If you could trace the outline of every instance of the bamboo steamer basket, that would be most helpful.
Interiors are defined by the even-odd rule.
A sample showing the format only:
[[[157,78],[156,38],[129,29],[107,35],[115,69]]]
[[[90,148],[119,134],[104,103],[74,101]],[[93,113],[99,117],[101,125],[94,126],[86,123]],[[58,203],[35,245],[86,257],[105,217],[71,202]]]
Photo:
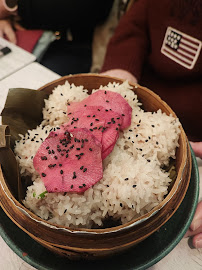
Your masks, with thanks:
[[[8,184],[8,178],[13,176],[5,173],[12,169],[6,161],[0,159],[1,168],[0,171],[0,205],[11,220],[21,229],[35,240],[45,247],[54,252],[72,259],[79,259],[81,258],[92,259],[109,256],[126,250],[142,241],[156,231],[169,220],[179,207],[186,193],[191,176],[191,170],[192,164],[190,148],[186,135],[182,127],[179,142],[179,147],[176,153],[176,163],[177,179],[173,182],[168,194],[162,202],[148,213],[123,225],[104,229],[74,229],[52,224],[47,221],[43,220],[27,209],[14,196],[12,189]],[[38,90],[50,94],[56,86],[64,84],[67,79],[70,84],[73,83],[77,86],[82,85],[91,92],[92,89],[98,88],[102,85],[106,85],[110,82],[115,82],[122,83],[123,81],[119,79],[110,77],[91,74],[74,75],[66,76],[45,85]],[[160,109],[167,114],[176,117],[175,113],[172,110],[160,97],[150,90],[137,84],[131,84],[134,92],[137,94],[138,98],[143,105],[144,110],[153,112]],[[3,122],[4,126],[0,127],[5,136],[1,136],[0,147],[0,151],[4,151],[5,148],[9,148],[9,127]]]

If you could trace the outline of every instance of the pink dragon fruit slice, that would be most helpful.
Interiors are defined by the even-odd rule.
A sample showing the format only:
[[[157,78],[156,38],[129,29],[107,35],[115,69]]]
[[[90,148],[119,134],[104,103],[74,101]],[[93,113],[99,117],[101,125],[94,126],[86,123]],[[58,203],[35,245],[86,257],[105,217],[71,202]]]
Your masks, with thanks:
[[[61,129],[55,132],[51,132],[49,135],[41,145],[34,158],[33,163],[36,170],[40,175],[48,192],[74,192],[81,193],[88,189],[100,180],[103,176],[101,152],[102,145],[91,132],[83,128],[70,128],[65,130]]]
[[[111,110],[106,109],[101,106],[88,106],[86,107],[81,107],[81,109],[72,113],[72,117],[67,124],[63,125],[68,127],[70,126],[76,128],[86,128],[93,133],[93,134],[102,144],[102,152],[105,152],[106,149],[111,149],[112,152],[113,148],[109,146],[114,146],[119,136],[119,129],[122,123],[122,119],[123,119],[121,115]],[[106,152],[109,154],[110,152],[111,151]]]
[[[67,109],[68,113],[68,114],[72,114],[75,111],[82,107],[93,106],[101,106],[108,110],[111,110],[117,113],[121,114],[121,115],[123,119],[122,124],[120,128],[122,130],[130,126],[131,122],[132,109],[128,103],[119,93],[111,91],[105,90],[99,90],[94,93],[90,95],[86,98],[80,102],[75,102],[69,103],[69,105]]]
[[[70,128],[86,128],[90,131],[94,133],[93,134],[101,143],[102,141],[103,134],[102,129],[105,125],[105,121],[106,121],[102,116],[101,118],[99,113],[104,108],[101,106],[89,106],[85,108],[84,108],[80,106],[78,111],[73,112],[67,123],[63,124],[64,129],[65,128],[69,127]]]

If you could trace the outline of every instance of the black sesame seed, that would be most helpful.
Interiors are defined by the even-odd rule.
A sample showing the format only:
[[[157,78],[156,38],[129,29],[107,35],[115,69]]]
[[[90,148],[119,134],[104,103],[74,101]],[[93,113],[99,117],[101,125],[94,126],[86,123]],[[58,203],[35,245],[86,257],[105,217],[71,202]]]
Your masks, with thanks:
[[[63,174],[63,170],[60,170],[60,174]]]
[[[82,166],[81,165],[80,170],[83,170],[84,166]]]
[[[92,151],[92,148],[89,148],[90,151]]]
[[[72,190],[73,186],[72,184],[70,188],[71,188]]]
[[[123,179],[126,181],[130,179],[128,178]]]
[[[155,125],[152,125],[150,126],[155,127]]]
[[[132,187],[134,188],[138,185],[134,185]]]
[[[59,164],[60,168],[62,165],[63,164]]]
[[[44,173],[42,173],[42,177],[46,177],[46,174]]]
[[[87,170],[87,168],[84,168],[83,172],[86,172]]]
[[[121,208],[123,206],[121,202],[120,205]]]

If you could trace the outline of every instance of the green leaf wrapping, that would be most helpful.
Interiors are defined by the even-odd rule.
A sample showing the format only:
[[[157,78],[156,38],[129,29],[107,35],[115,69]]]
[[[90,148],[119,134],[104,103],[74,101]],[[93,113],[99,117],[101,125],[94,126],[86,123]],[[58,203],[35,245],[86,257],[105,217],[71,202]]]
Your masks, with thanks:
[[[38,91],[30,89],[19,88],[15,88],[9,90],[5,106],[2,112],[2,123],[9,126],[11,136],[11,140],[10,144],[12,149],[13,149],[15,141],[19,139],[19,134],[24,134],[30,129],[34,128],[41,123],[42,119],[42,112],[44,105],[44,99],[48,99],[48,94],[43,91]]]

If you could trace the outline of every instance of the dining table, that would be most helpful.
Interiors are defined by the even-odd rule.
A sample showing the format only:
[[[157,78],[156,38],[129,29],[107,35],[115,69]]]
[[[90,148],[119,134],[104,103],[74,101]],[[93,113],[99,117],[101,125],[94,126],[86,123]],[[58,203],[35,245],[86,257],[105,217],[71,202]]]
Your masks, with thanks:
[[[10,88],[27,88],[36,90],[47,83],[48,83],[61,77],[60,76],[37,62],[35,61],[18,70],[0,81],[0,112],[3,110],[8,92]],[[167,252],[161,259],[154,264],[147,267],[138,268],[128,267],[126,263],[124,270],[133,269],[166,270],[202,270],[202,249],[197,249],[192,247],[191,238],[183,238]],[[12,245],[8,238],[4,236],[0,237],[0,270],[21,270],[44,269],[50,269],[43,266],[41,267],[32,260],[28,260],[26,251],[20,257],[16,245]],[[197,158],[197,164],[199,172],[199,178],[200,176],[199,184],[202,188],[202,160]],[[202,200],[202,190],[199,191],[199,201]],[[9,237],[15,239],[16,235],[12,234],[11,230]],[[74,270],[74,266],[71,267],[67,267],[68,270]],[[82,262],[79,269],[83,269]],[[0,225],[3,223],[0,217]],[[14,223],[12,226],[16,226]],[[110,267],[109,269],[115,269]],[[56,265],[55,269],[57,269]],[[50,268],[54,269],[54,267]]]

